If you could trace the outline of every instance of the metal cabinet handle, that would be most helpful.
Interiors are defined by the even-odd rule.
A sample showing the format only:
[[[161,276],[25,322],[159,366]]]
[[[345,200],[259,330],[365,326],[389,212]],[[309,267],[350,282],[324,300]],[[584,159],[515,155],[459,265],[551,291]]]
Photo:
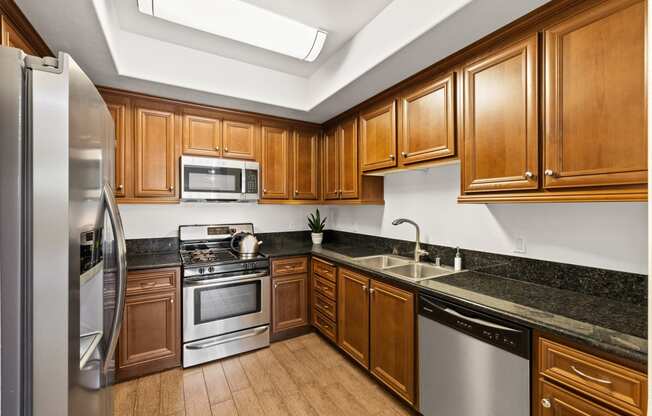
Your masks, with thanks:
[[[375,291],[375,289],[374,288],[370,288],[369,291],[369,293],[373,294]]]
[[[173,304],[174,303],[174,299],[170,299],[170,303]]]
[[[526,171],[524,175],[527,180],[532,179],[534,178],[534,174],[530,171]]]
[[[403,151],[401,152],[401,156],[406,157],[407,157],[407,153]]]
[[[549,399],[545,398],[544,397],[541,401],[541,403],[542,407],[546,408],[550,408],[551,407],[551,403]]]
[[[141,288],[147,288],[154,287],[156,284],[156,282],[141,282],[140,284]]]
[[[297,194],[300,192],[297,190],[294,191],[296,195]]]
[[[118,185],[117,188],[119,190],[123,190],[124,186],[122,185]]]
[[[604,379],[597,378],[586,374],[583,372],[579,370],[574,366],[571,366],[571,368],[574,372],[582,377],[595,382],[603,384],[608,384],[608,385],[612,384],[612,381]]]
[[[174,190],[174,186],[170,186],[169,189],[169,191],[173,191]]]
[[[550,169],[546,169],[544,172],[545,175],[550,177],[554,176],[554,171]]]
[[[263,189],[263,193],[267,193],[267,189]]]
[[[275,283],[274,286],[275,289],[278,288],[278,283]]]
[[[220,149],[219,145],[218,147],[217,145],[215,148],[216,151],[219,151]]]
[[[228,148],[224,148],[224,149],[225,152],[229,152],[229,149]]]
[[[366,292],[367,291],[367,287],[368,286],[364,285],[362,286],[362,290]]]
[[[394,160],[395,158],[396,157],[392,154],[390,154],[389,157],[389,159]]]

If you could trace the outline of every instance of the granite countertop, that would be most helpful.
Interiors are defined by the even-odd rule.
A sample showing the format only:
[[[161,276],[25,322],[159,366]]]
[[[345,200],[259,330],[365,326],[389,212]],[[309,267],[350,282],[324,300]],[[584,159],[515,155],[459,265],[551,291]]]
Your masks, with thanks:
[[[181,259],[178,251],[173,252],[145,253],[127,255],[127,270],[137,270],[168,267],[176,267],[181,266]]]
[[[647,309],[642,306],[527,282],[474,271],[469,271],[418,282],[413,282],[382,273],[378,270],[360,266],[353,258],[385,253],[382,248],[333,244],[314,246],[307,242],[290,244],[269,244],[260,251],[271,257],[313,254],[328,260],[352,267],[386,279],[397,281],[416,288],[422,292],[454,300],[478,310],[499,315],[518,323],[565,337],[582,344],[599,349],[642,364],[647,364]]]

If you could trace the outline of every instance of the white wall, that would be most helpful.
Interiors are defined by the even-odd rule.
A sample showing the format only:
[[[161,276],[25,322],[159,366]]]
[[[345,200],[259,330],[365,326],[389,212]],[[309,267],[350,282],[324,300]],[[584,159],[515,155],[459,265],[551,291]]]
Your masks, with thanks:
[[[178,226],[186,224],[199,224],[253,222],[256,232],[294,231],[307,229],[306,216],[317,207],[314,206],[261,205],[253,203],[182,203],[169,205],[165,204],[157,205],[134,205],[126,204],[120,205],[120,209],[127,239],[139,238],[176,237],[178,233]],[[329,211],[329,207],[319,207],[321,213],[325,214]]]
[[[392,226],[391,221],[398,217],[407,217],[421,225],[423,242],[497,253],[647,274],[647,203],[527,204],[502,204],[486,205],[456,204],[460,188],[460,165],[456,164],[423,170],[391,174],[385,177],[385,206],[331,207],[329,228],[409,240],[414,240],[414,228],[407,224]],[[525,239],[526,254],[513,253],[516,238]]]

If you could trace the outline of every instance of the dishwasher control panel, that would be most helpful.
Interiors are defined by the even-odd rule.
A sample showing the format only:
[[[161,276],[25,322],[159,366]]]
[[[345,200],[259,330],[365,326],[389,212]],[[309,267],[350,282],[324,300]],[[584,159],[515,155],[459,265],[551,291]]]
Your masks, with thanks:
[[[531,334],[528,328],[455,304],[444,300],[421,294],[419,298],[419,314],[436,321],[500,348],[525,358],[530,358],[530,344]]]

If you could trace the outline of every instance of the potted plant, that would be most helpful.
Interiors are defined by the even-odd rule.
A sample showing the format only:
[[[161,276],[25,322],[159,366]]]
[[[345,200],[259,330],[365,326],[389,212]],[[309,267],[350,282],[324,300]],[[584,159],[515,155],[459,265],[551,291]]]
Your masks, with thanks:
[[[308,217],[308,224],[311,230],[311,236],[313,244],[321,244],[323,239],[323,231],[326,221],[327,216],[321,219],[319,209],[316,209],[316,214],[311,213]]]

